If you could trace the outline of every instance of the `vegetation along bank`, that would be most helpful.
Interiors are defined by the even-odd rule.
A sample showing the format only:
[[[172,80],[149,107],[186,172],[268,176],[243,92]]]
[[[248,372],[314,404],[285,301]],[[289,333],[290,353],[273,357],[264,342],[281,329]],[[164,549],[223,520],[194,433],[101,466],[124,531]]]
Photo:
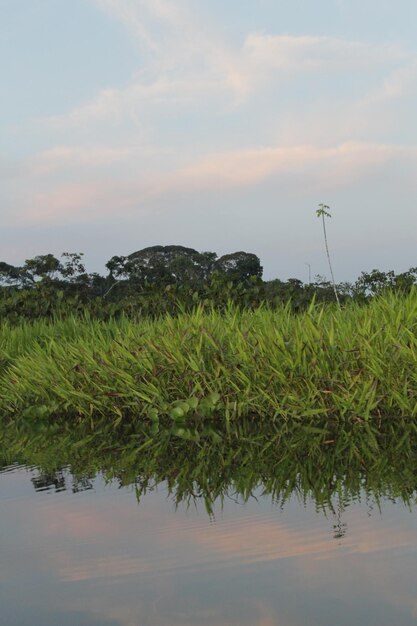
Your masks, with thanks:
[[[393,271],[383,272],[375,269],[370,272],[363,272],[354,283],[340,283],[334,286],[323,277],[317,276],[304,283],[297,278],[264,280],[260,260],[255,254],[241,251],[219,256],[214,252],[202,252],[182,246],[150,246],[126,256],[113,256],[106,264],[107,274],[87,273],[81,253],[64,253],[59,260],[53,254],[40,255],[28,260],[19,267],[0,261],[0,320],[7,320],[13,324],[19,324],[23,319],[34,320],[59,316],[88,314],[92,317],[106,320],[121,315],[133,318],[148,316],[155,317],[168,313],[175,315],[179,310],[190,311],[198,303],[204,302],[220,309],[232,301],[237,307],[254,308],[266,303],[270,308],[278,308],[289,302],[294,311],[306,310],[314,297],[316,302],[334,302],[336,297],[342,303],[352,300],[363,303],[386,290],[407,294],[417,283],[417,267],[395,275]]]
[[[43,320],[14,324],[4,321],[0,327],[0,411],[4,421],[58,416],[91,423],[105,415],[116,427],[127,420],[141,421],[156,432],[162,427],[175,425],[179,436],[191,436],[193,426],[207,420],[227,425],[241,418],[278,421],[329,417],[363,422],[371,419],[413,417],[417,414],[417,291],[412,288],[408,294],[388,292],[364,304],[350,300],[339,310],[335,305],[314,303],[295,314],[290,305],[275,307],[260,306],[252,310],[230,304],[221,311],[214,307],[198,305],[189,313],[130,319],[123,316],[105,321],[91,318],[70,316],[53,321]]]

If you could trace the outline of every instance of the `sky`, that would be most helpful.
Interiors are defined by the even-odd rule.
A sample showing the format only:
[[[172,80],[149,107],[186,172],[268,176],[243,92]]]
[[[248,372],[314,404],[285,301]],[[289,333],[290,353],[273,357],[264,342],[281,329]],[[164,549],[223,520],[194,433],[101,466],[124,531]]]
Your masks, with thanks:
[[[326,222],[336,281],[353,280],[365,269],[402,271],[417,265],[417,125],[414,118],[417,107],[417,2],[409,0],[219,0],[0,0],[0,260],[17,265],[38,254],[84,251],[88,271],[104,271],[104,263],[114,255],[126,255],[147,246],[177,244],[224,254],[242,249],[259,255],[266,279],[296,277],[306,282],[310,273],[329,277],[321,224],[314,213],[320,202],[329,205],[332,218]]]

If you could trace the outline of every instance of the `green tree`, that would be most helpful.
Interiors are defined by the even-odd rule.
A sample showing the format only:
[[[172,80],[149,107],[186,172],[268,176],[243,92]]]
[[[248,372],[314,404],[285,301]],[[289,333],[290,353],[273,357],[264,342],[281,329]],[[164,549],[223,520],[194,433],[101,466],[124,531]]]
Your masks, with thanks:
[[[211,273],[217,255],[212,252],[205,252],[201,253],[194,249],[181,246],[172,245],[170,246],[154,246],[145,248],[126,256],[114,256],[105,264],[112,278],[129,281],[132,286],[158,285],[196,283],[207,280]]]
[[[20,267],[16,267],[5,262],[0,262],[0,285],[4,286],[19,287],[24,286],[25,282],[25,277]],[[28,280],[26,277],[26,281]]]
[[[62,266],[59,260],[52,254],[47,254],[45,255],[39,255],[31,259],[26,260],[23,270],[32,281],[34,283],[38,280],[44,280],[49,282],[55,280],[62,269]]]
[[[334,293],[338,305],[340,308],[340,303],[335,281],[329,251],[325,221],[325,218],[331,218],[331,214],[329,212],[329,206],[321,203],[316,211],[317,217],[322,218],[322,222],[326,253],[328,261],[332,282]]]
[[[62,277],[67,280],[71,282],[75,282],[84,281],[87,275],[84,264],[82,258],[84,256],[83,253],[73,253],[65,252],[60,256],[65,262],[61,262],[59,271]]]
[[[260,259],[255,254],[242,251],[224,255],[217,260],[214,264],[213,269],[228,280],[235,282],[244,282],[253,277],[260,279],[262,278],[263,269],[260,263]]]
[[[356,296],[374,296],[387,289],[391,289],[395,287],[395,275],[393,271],[383,272],[377,269],[374,269],[369,272],[362,272],[355,283],[355,292]]]

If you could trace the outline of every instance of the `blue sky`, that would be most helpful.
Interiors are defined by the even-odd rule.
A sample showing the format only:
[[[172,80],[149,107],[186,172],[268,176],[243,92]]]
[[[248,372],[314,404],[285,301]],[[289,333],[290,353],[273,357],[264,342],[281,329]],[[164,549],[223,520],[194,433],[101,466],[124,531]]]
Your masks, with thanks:
[[[321,230],[314,210],[321,201],[330,205],[333,216],[327,225],[337,280],[349,280],[374,267],[401,271],[417,264],[416,236],[417,96],[417,4],[411,0],[324,0],[314,3],[309,0],[209,0],[0,0],[0,114],[0,204],[1,210],[0,259],[17,264],[36,254],[85,251],[88,269],[99,272],[113,254],[126,254],[149,245],[177,243],[221,254],[243,249],[260,255],[266,278],[292,276],[307,280],[309,262],[314,274],[327,274]]]

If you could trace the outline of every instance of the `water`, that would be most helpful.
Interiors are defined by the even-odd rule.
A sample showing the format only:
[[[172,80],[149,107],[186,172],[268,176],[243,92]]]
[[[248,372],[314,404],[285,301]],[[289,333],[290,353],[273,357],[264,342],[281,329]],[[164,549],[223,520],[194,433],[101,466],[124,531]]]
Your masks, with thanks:
[[[138,505],[134,488],[105,482],[100,475],[79,485],[67,469],[52,477],[40,476],[39,470],[17,465],[5,468],[0,476],[0,587],[1,623],[10,626],[71,626],[76,625],[129,626],[241,625],[256,626],[325,626],[362,624],[384,626],[417,624],[417,601],[415,591],[417,567],[417,518],[415,509],[386,499],[379,503],[363,494],[355,501],[335,505],[335,511],[321,512],[310,498],[305,503],[293,496],[281,507],[259,491],[245,503],[231,495],[215,505],[210,516],[201,502],[177,505],[163,483],[142,497]]]
[[[145,430],[124,427],[120,432],[105,423],[87,426],[58,420],[53,424],[11,424],[0,427],[0,625],[9,626],[331,626],[410,626],[417,623],[416,575],[417,571],[417,430],[411,422],[393,420],[385,424],[325,424],[313,430],[307,425],[240,424],[226,430],[201,427],[199,435],[185,441],[166,429],[151,437]]]

